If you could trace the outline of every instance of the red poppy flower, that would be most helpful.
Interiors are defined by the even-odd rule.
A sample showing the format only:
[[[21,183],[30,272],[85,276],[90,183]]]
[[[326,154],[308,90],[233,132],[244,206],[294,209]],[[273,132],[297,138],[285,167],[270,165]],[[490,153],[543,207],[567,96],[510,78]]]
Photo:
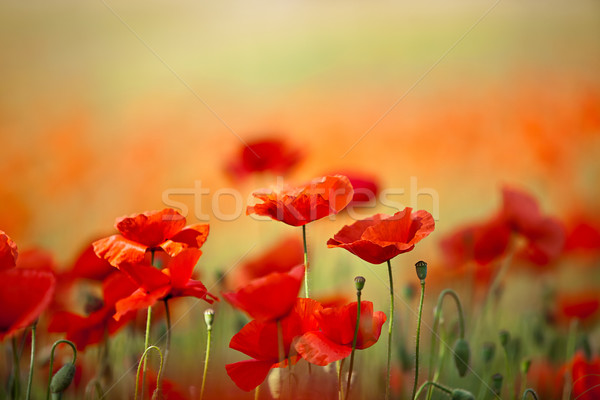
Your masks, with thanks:
[[[80,253],[73,265],[72,269],[67,273],[70,279],[77,279],[82,278],[97,281],[102,281],[115,272],[115,268],[107,261],[96,254],[94,250],[94,246],[90,244]]]
[[[264,202],[247,208],[247,216],[253,213],[262,216],[266,216],[293,226],[301,226],[311,222],[339,212],[346,207],[353,197],[353,190],[348,177],[337,175],[316,179],[301,187],[261,191],[253,193],[253,196]]]
[[[343,172],[338,175],[347,176],[353,188],[354,192],[351,202],[350,202],[347,207],[369,203],[375,200],[379,192],[379,186],[376,177],[364,173],[348,172]]]
[[[527,375],[528,386],[533,387],[536,391],[540,399],[556,399],[561,398],[562,394],[564,377],[563,379],[564,369],[562,370],[553,366],[548,360],[540,359],[533,359]]]
[[[239,155],[231,163],[226,166],[226,171],[233,177],[240,180],[245,178],[252,173],[265,172],[269,172],[277,174],[287,174],[302,158],[302,154],[300,150],[292,147],[287,143],[280,139],[273,138],[254,141],[249,143],[241,149]]]
[[[553,321],[568,327],[572,319],[577,319],[582,325],[587,326],[593,325],[600,313],[600,294],[594,290],[580,290],[574,293],[563,293],[558,295],[556,299],[556,304],[554,312],[552,316]]]
[[[304,265],[298,265],[286,273],[274,272],[266,276],[254,280],[236,292],[228,292],[221,294],[231,305],[244,311],[252,318],[262,321],[274,320],[282,318],[290,312],[293,308],[304,277]]]
[[[117,321],[128,312],[149,307],[159,300],[180,297],[192,296],[211,303],[219,298],[209,293],[201,281],[191,279],[194,268],[201,254],[201,250],[187,249],[181,252],[170,261],[165,269],[160,270],[148,264],[138,264],[134,265],[126,264],[121,264],[121,270],[127,274],[137,285],[138,289],[129,296],[116,302],[116,312],[114,317]]]
[[[247,324],[231,339],[229,347],[250,356],[252,359],[226,365],[227,373],[237,386],[246,391],[250,391],[262,383],[268,374],[271,368],[287,367],[288,360],[293,363],[297,362],[299,357],[293,349],[293,342],[305,333],[319,328],[314,313],[321,306],[313,299],[298,298],[291,312],[280,321],[283,337],[283,357],[280,358],[278,343],[278,327],[276,322],[262,322],[254,320]]]
[[[66,338],[74,343],[79,350],[83,350],[88,346],[101,342],[107,333],[111,335],[115,333],[134,317],[136,313],[130,313],[125,317],[116,322],[112,317],[115,312],[115,305],[119,300],[128,296],[136,290],[137,286],[124,273],[114,270],[113,274],[106,278],[102,284],[103,301],[99,305],[100,307],[94,310],[87,316],[82,316],[71,312],[63,311],[54,314],[48,328],[49,332],[66,332]]]
[[[580,216],[581,217],[576,217],[572,223],[568,233],[565,245],[565,250],[570,251],[578,251],[587,252],[600,250],[600,221]]]
[[[238,289],[255,279],[265,276],[273,272],[287,272],[298,265],[303,263],[303,242],[296,237],[289,237],[282,240],[258,257],[245,263],[235,270],[235,275],[230,279],[232,283],[228,286]]]
[[[357,315],[358,305],[356,301],[348,305],[340,307],[317,309],[315,315],[319,325],[320,331],[313,331],[305,333],[296,343],[295,348],[300,355],[309,362],[318,365],[323,366],[346,357],[351,354]],[[361,304],[361,315],[356,345],[356,349],[365,349],[376,343],[379,338],[382,326],[386,319],[385,313],[379,311],[374,313],[372,303],[364,300]]]
[[[187,248],[200,248],[206,240],[209,232],[209,225],[201,224],[186,226],[186,218],[173,209],[163,209],[165,210],[147,212],[117,219],[115,226],[120,233],[97,241],[92,244],[97,255],[105,259],[116,268],[125,263],[133,264],[142,262],[147,250],[163,250],[171,256],[175,256]]]
[[[432,216],[426,211],[420,210],[413,214],[411,208],[406,208],[402,211],[398,212],[392,216],[377,214],[371,217],[357,221],[351,225],[344,226],[333,238],[328,240],[327,244],[329,248],[338,247],[344,248],[366,261],[375,264],[383,263],[402,253],[411,251],[418,242],[427,236],[434,230],[435,224]]]
[[[12,268],[0,272],[0,341],[6,337],[12,335],[18,330],[26,327],[32,324],[50,304],[54,293],[56,282],[53,272],[45,270],[22,269]]]
[[[4,232],[0,230],[0,271],[2,270],[9,269],[15,267],[18,254],[17,246],[8,235]]]
[[[600,398],[600,357],[596,356],[593,360],[587,361],[582,351],[579,351],[574,357],[571,363],[572,368],[571,372],[572,384],[571,398],[581,400],[592,400]]]

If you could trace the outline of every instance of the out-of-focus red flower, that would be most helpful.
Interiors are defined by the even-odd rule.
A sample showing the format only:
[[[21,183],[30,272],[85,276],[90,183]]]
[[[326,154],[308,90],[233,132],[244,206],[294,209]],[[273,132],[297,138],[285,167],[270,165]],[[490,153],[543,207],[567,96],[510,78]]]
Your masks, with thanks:
[[[9,269],[15,267],[18,254],[17,246],[8,235],[4,232],[0,230],[0,271],[2,270]]]
[[[40,270],[14,268],[0,271],[0,341],[9,336],[12,336],[15,332],[32,324],[50,304],[55,290],[56,280],[52,272],[45,270]]]
[[[138,264],[134,265],[126,264],[121,264],[121,270],[131,278],[139,288],[129,296],[116,302],[116,312],[114,317],[117,321],[124,315],[130,311],[146,308],[151,306],[159,300],[180,297],[192,296],[211,303],[218,298],[209,292],[201,281],[191,279],[194,268],[202,252],[196,249],[189,248],[181,252],[170,260],[166,268],[160,270],[148,264]]]
[[[159,399],[178,400],[188,400],[192,397],[186,396],[176,383],[166,378],[165,378],[164,373],[161,378],[162,392],[162,397],[158,397]],[[153,371],[149,370],[146,374],[146,393],[153,394],[157,388],[157,374]],[[140,373],[140,386],[142,383],[142,376]]]
[[[568,326],[573,319],[577,319],[582,326],[589,326],[594,324],[597,320],[600,313],[600,293],[596,290],[580,290],[573,293],[562,293],[557,296],[555,306],[554,312],[552,316],[553,321],[564,326]]]
[[[94,310],[87,316],[82,316],[71,312],[65,311],[58,312],[54,314],[48,328],[49,332],[66,332],[66,338],[74,343],[79,350],[84,350],[87,346],[99,343],[104,339],[106,334],[113,335],[128,322],[135,317],[135,313],[129,313],[118,321],[116,321],[112,318],[115,312],[115,305],[119,300],[128,296],[137,289],[136,285],[122,272],[115,270],[110,276],[103,281],[102,285],[103,301],[99,303],[99,307]]]
[[[584,356],[583,352],[579,351],[575,355],[571,363],[571,371],[572,385],[571,398],[581,400],[594,400],[600,398],[600,357],[597,356],[592,360],[588,362]]]
[[[114,267],[107,261],[96,254],[94,250],[94,246],[90,244],[80,253],[73,265],[72,269],[67,273],[69,278],[74,279],[78,279],[82,278],[97,281],[102,281],[105,279],[115,271]]]
[[[303,298],[298,298],[292,310],[287,316],[280,320],[281,327],[283,334],[283,354],[279,355],[277,322],[262,322],[254,320],[245,325],[230,341],[230,348],[237,350],[251,357],[252,359],[226,365],[227,373],[239,388],[246,391],[250,391],[262,383],[267,376],[271,368],[286,367],[288,362],[295,363],[299,358],[293,349],[292,343],[304,333],[318,329],[318,324],[315,318],[315,312],[320,306],[315,300]]]
[[[379,185],[376,177],[367,174],[355,172],[342,172],[338,174],[347,177],[352,185],[354,192],[351,202],[350,202],[347,207],[370,203],[376,200],[379,190]]]
[[[534,359],[531,363],[527,376],[528,386],[533,387],[540,399],[558,399],[562,396],[562,392],[564,381],[564,369],[560,369],[553,366],[548,360],[542,359]]]
[[[164,209],[160,211],[152,211],[125,217],[118,218],[114,227],[121,233],[93,242],[94,250],[98,256],[103,258],[118,269],[122,263],[136,264],[143,261],[147,250],[163,250],[172,257],[189,248],[199,249],[207,239],[209,231],[209,224],[200,224],[185,226],[187,220],[180,213],[172,209]]]
[[[573,252],[577,251],[586,252],[596,251],[600,250],[600,222],[591,218],[579,217],[572,221],[569,231],[568,231],[565,246],[565,251]]]
[[[344,226],[333,238],[328,240],[327,244],[329,248],[338,247],[344,248],[364,260],[374,264],[380,264],[389,260],[402,253],[411,251],[418,242],[430,234],[435,229],[435,223],[432,216],[426,211],[422,210],[412,213],[412,208],[407,208],[391,216],[380,214],[361,220],[357,221],[351,225]]]
[[[253,196],[264,202],[247,208],[247,215],[254,214],[266,216],[293,226],[302,226],[308,223],[339,212],[346,207],[353,197],[353,190],[348,177],[337,175],[316,179],[303,186],[292,188],[281,188],[254,192]]]
[[[316,310],[315,316],[318,322],[320,330],[305,333],[296,343],[295,348],[300,355],[309,362],[318,365],[323,366],[346,357],[351,354],[358,309],[357,301],[345,306],[332,308],[321,308]],[[379,338],[382,326],[386,319],[385,313],[379,311],[374,313],[372,303],[364,300],[361,304],[361,313],[356,345],[356,349],[365,349],[376,343]]]
[[[227,280],[232,282],[229,286],[238,289],[255,279],[265,276],[273,272],[287,272],[298,265],[303,263],[303,245],[301,240],[294,236],[286,238],[280,241],[274,246],[270,248],[258,257],[248,261],[235,270],[235,274],[232,278]]]
[[[293,308],[304,277],[304,265],[299,265],[287,272],[274,272],[261,278],[255,279],[245,286],[236,292],[227,292],[222,294],[225,299],[235,307],[245,311],[251,317],[260,321],[266,321],[280,319],[288,314]]]
[[[280,139],[275,138],[252,141],[240,149],[238,156],[233,159],[226,167],[226,172],[235,179],[241,180],[254,173],[267,172],[284,175],[290,171],[303,158],[300,149],[294,148],[287,143]]]

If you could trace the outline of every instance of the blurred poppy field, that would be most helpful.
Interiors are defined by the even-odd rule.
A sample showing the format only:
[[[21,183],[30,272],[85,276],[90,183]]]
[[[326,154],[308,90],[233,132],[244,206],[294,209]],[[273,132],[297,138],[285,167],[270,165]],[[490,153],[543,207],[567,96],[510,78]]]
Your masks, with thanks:
[[[600,399],[600,42],[600,5],[596,2],[435,1],[421,2],[259,2],[65,1],[0,3],[0,135],[0,350],[0,399],[479,399]]]

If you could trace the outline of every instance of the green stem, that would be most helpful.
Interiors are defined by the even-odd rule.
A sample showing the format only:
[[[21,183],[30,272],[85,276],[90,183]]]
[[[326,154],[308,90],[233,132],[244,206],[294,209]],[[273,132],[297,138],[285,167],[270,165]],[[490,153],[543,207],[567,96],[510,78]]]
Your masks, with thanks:
[[[444,296],[449,296],[453,298],[457,306],[459,318],[459,337],[464,340],[465,328],[464,315],[462,305],[457,293],[451,289],[445,289],[440,294],[434,310],[434,318],[431,341],[429,362],[428,377],[429,381],[437,379],[432,379],[437,368],[434,369],[435,359],[435,349],[437,345],[437,339],[438,335],[437,333],[442,312]],[[427,399],[430,400],[433,393],[433,387],[429,387],[428,392]]]
[[[538,396],[536,392],[532,388],[528,388],[523,392],[522,399],[523,400],[525,400],[527,396],[527,395],[529,392],[534,399],[534,400],[538,400]]]
[[[338,396],[339,400],[343,400],[344,398],[342,382],[342,375],[343,367],[345,360],[345,358],[343,358],[340,363],[339,359],[336,363],[337,368],[338,372]]]
[[[415,375],[412,396],[413,400],[416,398],[416,394],[418,382],[419,366],[419,351],[420,335],[420,331],[422,316],[423,305],[424,301],[425,287],[425,281],[423,278],[420,283],[421,287],[421,293],[419,305],[418,319],[417,324],[416,343],[415,366]]]
[[[414,397],[415,400],[418,398],[424,389],[424,388],[428,386],[432,386],[447,393],[447,394],[451,394],[452,392],[451,390],[435,382],[429,381],[425,381],[420,387],[416,393]]]
[[[511,399],[515,397],[514,390],[514,384],[512,380],[512,361],[509,355],[508,351],[507,346],[503,346],[506,363],[507,385],[509,392],[509,398],[512,398]]]
[[[357,316],[352,345],[352,350],[350,358],[350,363],[349,367],[348,374],[345,399],[347,400],[349,396],[350,389],[351,379],[353,368],[355,352],[356,348],[359,329],[360,325],[361,307],[361,292],[360,289],[357,293]]]
[[[305,296],[307,298],[309,298],[308,280],[308,276],[309,272],[308,270],[309,266],[308,261],[307,247],[306,230],[306,225],[302,225],[303,244],[304,254],[304,260],[305,272],[304,276]]]
[[[566,355],[565,363],[569,362],[573,356],[575,352],[576,342],[576,335],[578,324],[578,319],[573,319],[570,323],[568,332],[565,357]],[[571,385],[572,376],[571,369],[567,369],[565,380],[565,384],[563,390],[563,399],[569,399],[572,383]]]
[[[20,394],[20,365],[18,350],[18,345],[17,341],[16,336],[13,336],[12,339],[13,367],[13,372],[11,390],[11,394],[13,399],[18,399]]]
[[[149,347],[151,324],[152,311],[152,307],[150,305],[147,309],[147,317],[145,334],[144,345],[144,354]],[[146,377],[146,372],[147,368],[146,367],[145,359],[146,358],[142,357],[142,379],[141,398],[144,399],[144,392]],[[151,265],[154,266],[155,256],[155,250],[151,248]],[[161,363],[162,361],[162,352],[161,354]],[[138,383],[136,382],[136,388]]]
[[[58,345],[62,343],[68,344],[72,348],[73,352],[73,356],[72,363],[74,365],[76,361],[77,357],[77,351],[76,347],[73,342],[68,340],[62,339],[55,341],[51,349],[50,355],[49,374],[47,385],[46,400],[50,400],[50,387],[53,371],[54,358],[55,350]]]
[[[391,355],[392,333],[394,317],[394,301],[393,278],[390,259],[387,262],[389,279],[390,291],[390,312],[388,330],[388,338],[387,361],[387,369],[386,386],[385,399],[388,400],[390,395],[390,389],[391,367]]]
[[[208,325],[207,330],[207,334],[206,349],[205,360],[204,364],[202,382],[200,400],[202,400],[204,395],[205,385],[207,373],[209,359],[210,355],[211,339],[212,327]],[[258,398],[258,387],[260,386],[257,386],[255,394],[255,398]]]
[[[166,344],[164,356],[164,364],[165,368],[166,368],[171,342],[171,325],[170,310],[168,304],[168,299],[166,298],[163,300],[165,308],[166,328]]]
[[[137,396],[139,387],[140,375],[140,370],[143,363],[145,369],[146,364],[145,360],[146,360],[148,352],[153,349],[159,353],[160,359],[160,363],[158,372],[157,377],[157,388],[160,392],[162,390],[161,379],[162,379],[163,361],[163,356],[161,350],[156,346],[153,345],[146,348],[142,356],[138,365],[136,376],[136,383],[135,387],[134,400],[137,400]],[[143,397],[143,386],[142,388],[141,393]]]
[[[31,356],[30,360],[29,373],[27,389],[26,394],[26,400],[30,400],[31,396],[31,391],[34,369],[35,356],[36,338],[36,332],[37,320],[33,322],[31,332]]]

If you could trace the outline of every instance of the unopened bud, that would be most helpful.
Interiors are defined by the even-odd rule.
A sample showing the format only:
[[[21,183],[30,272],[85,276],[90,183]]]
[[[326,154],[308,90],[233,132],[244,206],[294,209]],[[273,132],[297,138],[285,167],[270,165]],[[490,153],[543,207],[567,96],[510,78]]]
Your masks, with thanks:
[[[475,400],[475,398],[473,394],[465,390],[461,389],[453,389],[451,395],[451,399],[454,400]]]
[[[496,347],[495,343],[491,342],[484,342],[483,345],[482,352],[482,356],[484,363],[488,364],[494,359]]]
[[[207,329],[210,330],[212,329],[212,325],[214,320],[214,315],[215,313],[213,309],[206,309],[204,313],[205,322],[207,326]]]
[[[463,339],[459,339],[455,342],[453,350],[454,356],[454,361],[460,377],[464,377],[468,371],[468,366],[470,358],[470,349],[469,345],[467,341]]]
[[[418,277],[421,281],[425,280],[425,279],[427,275],[427,263],[424,261],[419,261],[415,264],[416,272]]]
[[[501,330],[499,333],[499,337],[502,347],[506,349],[510,340],[510,334],[509,332],[505,330]]]
[[[526,359],[522,361],[521,366],[521,372],[525,375],[527,374],[530,368],[531,364],[531,359]]]
[[[75,365],[72,363],[67,363],[56,372],[51,379],[50,388],[51,393],[60,393],[66,390],[73,380],[75,373]]]
[[[363,276],[356,276],[354,279],[356,290],[360,292],[364,287],[366,280]]]
[[[498,395],[501,393],[503,382],[503,375],[499,373],[497,373],[492,376],[492,388],[495,394]]]

